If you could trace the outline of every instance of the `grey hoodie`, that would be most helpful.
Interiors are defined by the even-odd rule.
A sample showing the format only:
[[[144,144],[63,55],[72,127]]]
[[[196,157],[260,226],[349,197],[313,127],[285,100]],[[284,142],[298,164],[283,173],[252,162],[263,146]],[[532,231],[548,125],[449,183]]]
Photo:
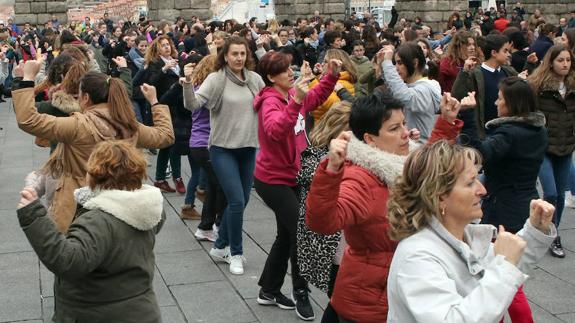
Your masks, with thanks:
[[[421,133],[421,137],[420,141],[424,143],[428,140],[436,120],[436,113],[439,109],[441,98],[441,88],[438,82],[434,80],[430,80],[425,78],[410,84],[406,84],[402,79],[391,61],[385,61],[382,63],[383,73],[383,77],[387,86],[391,92],[394,98],[400,101],[404,104],[404,111],[407,122],[409,128],[417,128]]]

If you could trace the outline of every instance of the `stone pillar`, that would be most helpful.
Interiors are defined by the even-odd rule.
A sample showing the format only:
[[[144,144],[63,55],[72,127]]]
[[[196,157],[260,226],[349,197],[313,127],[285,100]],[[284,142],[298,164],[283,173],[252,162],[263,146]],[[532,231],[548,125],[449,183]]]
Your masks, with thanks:
[[[157,21],[164,20],[172,22],[179,16],[189,19],[193,16],[197,16],[199,19],[208,20],[213,17],[212,13],[210,9],[211,1],[209,0],[148,0],[148,18],[153,21]]]
[[[276,0],[274,3],[276,15],[279,21],[285,19],[289,19],[294,21],[299,17],[306,17],[308,18],[312,16],[315,10],[319,11],[322,17],[330,17],[337,20],[340,19],[345,19],[345,1],[341,0]]]
[[[34,0],[16,0],[14,4],[15,23],[21,25],[27,22],[31,24],[43,24],[49,20],[50,20],[52,15],[56,15],[58,19],[61,23],[67,23],[67,1]]]

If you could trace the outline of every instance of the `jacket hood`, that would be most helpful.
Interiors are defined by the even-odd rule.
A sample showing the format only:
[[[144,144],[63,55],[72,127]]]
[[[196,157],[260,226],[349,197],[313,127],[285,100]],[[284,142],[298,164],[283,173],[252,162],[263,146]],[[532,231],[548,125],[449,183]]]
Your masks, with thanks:
[[[486,129],[491,129],[502,125],[508,123],[522,123],[536,127],[545,127],[546,120],[544,114],[538,111],[536,112],[530,112],[527,116],[523,117],[516,116],[512,117],[502,117],[494,119],[486,123],[485,126]]]
[[[350,58],[352,61],[353,62],[359,65],[370,61],[369,60],[366,56],[357,57],[353,55],[351,55]]]
[[[347,155],[347,160],[351,161],[352,163],[365,169],[377,177],[389,187],[392,186],[396,178],[402,174],[407,155],[405,156],[397,155],[386,152],[374,147],[372,147],[352,136],[348,144]],[[414,150],[418,147],[415,143],[410,141],[410,152]]]
[[[80,112],[81,108],[77,99],[73,96],[61,90],[52,92],[50,96],[51,98],[51,104],[58,109],[63,112],[69,114],[73,112]]]
[[[437,81],[428,79],[429,78],[423,78],[411,84],[409,84],[409,87],[424,87],[430,89],[429,93],[433,102],[438,102],[438,104],[441,100],[441,97],[443,92],[441,90],[441,86]]]
[[[131,138],[134,134],[122,124],[111,117],[107,104],[100,104],[90,107],[84,114],[91,122],[87,124],[92,134],[97,141],[119,139],[126,139]]]
[[[92,210],[100,210],[110,214],[123,222],[140,231],[145,231],[153,229],[161,221],[163,209],[163,196],[158,188],[145,184],[139,189],[134,191],[116,190],[111,190],[91,191],[89,187],[85,187],[75,190],[74,194],[77,202],[82,205],[85,209]]]
[[[270,86],[266,86],[258,93],[254,99],[254,109],[257,113],[260,110],[264,101],[269,98],[274,98],[281,102],[287,104],[285,97],[274,88]]]
[[[542,83],[540,88],[539,91],[559,91],[560,81],[555,78],[549,78],[549,79]],[[567,93],[570,93],[575,91],[575,73],[570,73],[565,79],[565,84],[567,89]]]

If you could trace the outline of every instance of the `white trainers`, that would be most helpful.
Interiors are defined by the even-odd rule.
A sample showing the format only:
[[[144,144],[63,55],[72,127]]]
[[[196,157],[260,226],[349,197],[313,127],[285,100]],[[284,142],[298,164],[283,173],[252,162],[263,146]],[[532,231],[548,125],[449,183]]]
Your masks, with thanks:
[[[215,242],[217,239],[217,233],[216,233],[212,230],[203,230],[198,228],[194,235],[195,236],[197,240],[204,241],[210,241]]]
[[[571,208],[575,208],[575,197],[569,192],[571,191],[567,191],[565,195],[565,207]]]
[[[242,255],[234,255],[236,256],[231,256],[229,269],[231,274],[238,275],[242,275],[244,274],[244,270],[243,266],[246,261],[245,257]]]
[[[214,258],[214,260],[223,262],[230,263],[230,259],[231,255],[230,252],[229,247],[227,247],[223,249],[218,249],[213,247],[210,251],[209,253],[212,258]]]

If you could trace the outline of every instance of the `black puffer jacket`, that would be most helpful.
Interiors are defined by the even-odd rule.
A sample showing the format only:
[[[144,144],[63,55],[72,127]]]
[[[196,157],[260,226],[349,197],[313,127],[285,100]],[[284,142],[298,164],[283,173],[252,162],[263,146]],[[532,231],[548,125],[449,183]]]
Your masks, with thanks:
[[[486,124],[486,136],[485,140],[479,140],[477,136],[471,138],[470,144],[479,150],[482,154],[485,173],[485,186],[488,194],[483,201],[482,207],[484,215],[482,222],[497,225],[503,225],[508,231],[515,232],[520,231],[529,215],[530,201],[538,197],[536,182],[540,166],[543,160],[547,145],[547,132],[545,128],[545,119],[542,113],[534,112],[525,117],[503,117],[492,120]]]
[[[563,156],[570,154],[575,150],[575,86],[574,82],[567,82],[567,94],[563,99],[558,90],[559,85],[557,83],[553,84],[546,84],[538,93],[537,97],[539,109],[544,113],[546,120],[546,126],[548,131],[549,141],[547,152],[554,155]]]
[[[179,155],[185,155],[189,154],[189,143],[192,125],[191,112],[184,108],[183,95],[183,86],[178,82],[174,83],[160,99],[160,103],[169,106],[174,132],[175,140],[174,147]]]

